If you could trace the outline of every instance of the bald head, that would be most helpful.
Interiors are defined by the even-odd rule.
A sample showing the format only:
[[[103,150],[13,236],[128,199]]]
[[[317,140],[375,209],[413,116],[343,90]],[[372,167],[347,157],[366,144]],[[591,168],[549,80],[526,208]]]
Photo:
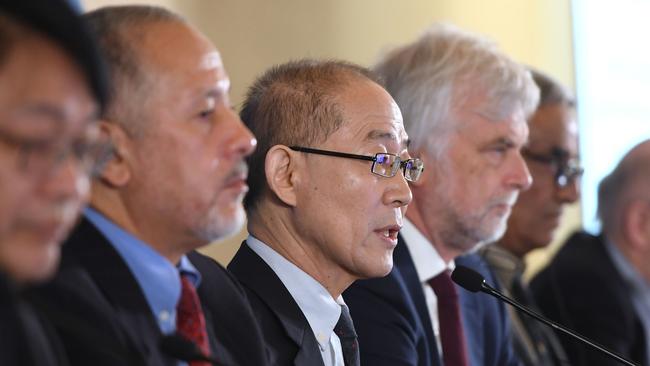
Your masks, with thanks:
[[[136,5],[114,6],[101,8],[88,13],[84,16],[98,40],[99,45],[107,60],[112,81],[111,103],[104,116],[105,118],[122,124],[125,129],[135,135],[141,132],[141,126],[136,123],[141,120],[138,107],[144,100],[144,94],[148,86],[148,69],[145,58],[141,56],[142,43],[145,42],[149,26],[161,23],[176,22],[185,24],[185,20],[180,16],[160,7]]]
[[[616,235],[624,224],[625,216],[624,212],[631,202],[638,200],[650,200],[650,140],[645,140],[634,147],[627,153],[612,172],[601,181],[598,192],[598,214],[603,226],[603,232],[609,235]]]

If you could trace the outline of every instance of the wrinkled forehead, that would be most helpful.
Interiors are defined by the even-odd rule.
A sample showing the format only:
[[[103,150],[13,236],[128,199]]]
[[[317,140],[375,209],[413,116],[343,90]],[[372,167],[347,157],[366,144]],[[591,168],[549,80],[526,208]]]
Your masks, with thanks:
[[[570,156],[576,156],[578,153],[578,124],[576,118],[575,111],[570,107],[559,103],[557,104],[545,105],[539,108],[532,116],[529,124],[530,128],[529,147],[536,149],[544,149],[548,150],[553,149],[565,151]]]
[[[149,68],[162,73],[171,73],[175,70],[196,71],[219,70],[223,73],[223,64],[221,56],[213,44],[202,34],[188,24],[178,21],[161,21],[140,26],[145,29],[141,30],[143,36],[135,45],[139,57],[139,61],[145,69]]]
[[[406,147],[408,139],[403,123],[402,115],[399,108],[391,96],[379,85],[369,80],[362,80],[349,86],[339,97],[339,104],[342,111],[343,123],[338,133],[347,135],[361,142],[372,141],[397,144]]]

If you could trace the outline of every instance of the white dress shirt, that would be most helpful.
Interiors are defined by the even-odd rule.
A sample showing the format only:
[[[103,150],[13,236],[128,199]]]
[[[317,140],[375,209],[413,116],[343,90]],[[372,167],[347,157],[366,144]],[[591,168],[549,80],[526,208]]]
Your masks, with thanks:
[[[449,263],[445,263],[433,245],[409,220],[405,219],[402,228],[400,232],[407,246],[414,263],[418,277],[423,287],[426,303],[430,318],[432,322],[432,327],[436,340],[438,349],[442,356],[442,351],[440,335],[440,325],[438,317],[438,313],[437,298],[428,281],[436,276],[446,270],[454,270],[455,264],[453,260]]]
[[[344,366],[343,355],[340,340],[333,331],[341,313],[341,305],[345,304],[341,295],[335,300],[331,295],[319,282],[255,237],[249,235],[246,242],[249,247],[268,264],[285,286],[305,316],[317,340],[325,366]]]

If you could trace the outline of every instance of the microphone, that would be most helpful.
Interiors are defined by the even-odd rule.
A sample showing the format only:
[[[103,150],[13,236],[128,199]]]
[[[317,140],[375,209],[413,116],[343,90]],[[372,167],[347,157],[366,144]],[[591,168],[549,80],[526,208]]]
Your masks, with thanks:
[[[603,346],[561,325],[550,320],[507,297],[486,283],[484,277],[479,273],[465,266],[458,265],[452,273],[451,277],[454,282],[465,289],[471,292],[477,292],[481,291],[507,303],[537,320],[563,333],[568,335],[618,361],[623,364],[631,366],[641,366],[626,359]]]
[[[185,362],[200,361],[208,362],[214,365],[218,365],[218,361],[211,357],[205,355],[196,344],[181,335],[176,333],[171,333],[173,334],[165,335],[161,338],[160,345],[161,349],[169,356]]]

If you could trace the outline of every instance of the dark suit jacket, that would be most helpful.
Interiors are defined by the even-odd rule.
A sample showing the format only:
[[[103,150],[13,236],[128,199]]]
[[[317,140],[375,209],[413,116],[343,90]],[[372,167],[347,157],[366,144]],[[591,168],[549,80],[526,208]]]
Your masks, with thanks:
[[[43,314],[52,320],[65,346],[72,365],[175,365],[176,361],[164,354],[160,349],[159,343],[162,333],[135,278],[121,257],[100,232],[88,221],[84,219],[63,246],[62,264],[59,272],[52,283],[33,290],[29,297],[33,305]],[[243,291],[233,278],[216,262],[194,251],[187,256],[202,275],[202,282],[197,290],[204,310],[211,349],[214,357],[223,365],[265,365],[265,356],[259,331]]]
[[[357,281],[343,294],[345,301],[349,306],[359,339],[362,365],[373,366],[442,366],[425,300],[425,296],[412,259],[402,237],[399,235],[399,241],[394,253],[394,269],[384,278]],[[494,299],[483,293],[471,293],[457,286],[460,298],[461,310],[471,366],[505,366],[518,364],[509,346],[508,319],[504,306]],[[456,264],[471,267],[481,272],[491,284],[496,282],[484,261],[475,254],[456,259]]]
[[[645,365],[642,361],[646,356],[646,336],[630,298],[628,286],[615,267],[604,245],[602,236],[596,237],[583,232],[579,232],[572,235],[547,267],[534,278],[530,287],[539,306],[549,318],[569,327],[624,356],[629,359]],[[563,335],[558,335],[574,366],[593,366],[619,365],[619,363],[597,353]]]
[[[257,317],[267,344],[271,365],[286,366],[292,365],[299,366],[315,366],[324,365],[317,341],[304,315],[291,295],[273,270],[244,242],[228,266],[229,270],[236,276],[246,289],[250,303]]]
[[[0,365],[23,366],[64,366],[68,364],[63,349],[55,333],[46,320],[39,317],[20,297],[17,290],[11,281],[0,272]]]

